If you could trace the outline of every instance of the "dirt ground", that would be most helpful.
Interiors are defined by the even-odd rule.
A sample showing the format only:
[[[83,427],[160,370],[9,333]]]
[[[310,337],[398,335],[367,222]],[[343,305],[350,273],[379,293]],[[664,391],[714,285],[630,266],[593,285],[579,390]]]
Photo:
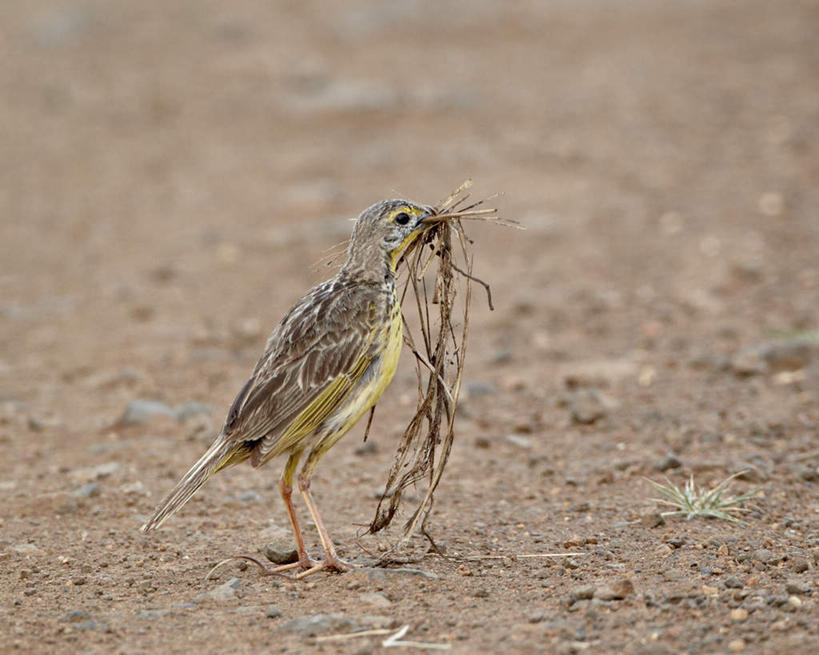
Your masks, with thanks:
[[[138,2],[8,0],[0,24],[0,229],[2,235],[0,281],[0,652],[380,653],[385,635],[328,641],[321,637],[409,625],[404,640],[450,647],[454,653],[806,653],[819,651],[819,257],[819,3],[814,1],[550,2]],[[494,313],[476,291],[464,397],[453,455],[428,525],[445,556],[428,553],[424,539],[414,539],[399,570],[373,568],[374,556],[398,534],[357,537],[371,518],[398,438],[414,407],[414,370],[407,353],[375,416],[371,447],[362,448],[363,425],[348,434],[319,467],[313,490],[340,550],[364,568],[293,583],[232,564],[205,581],[214,562],[291,538],[276,486],[281,464],[225,470],[157,534],[137,532],[157,502],[208,445],[278,319],[311,285],[333,274],[320,260],[350,233],[349,218],[380,198],[400,196],[434,203],[469,175],[479,195],[503,190],[502,213],[525,223],[526,232],[474,225],[476,273],[494,286]],[[741,470],[733,493],[761,488],[743,516],[748,525],[713,520],[659,519],[647,478],[710,486]],[[161,402],[159,415],[122,418],[130,402]],[[310,550],[319,553],[315,530],[307,529]]]

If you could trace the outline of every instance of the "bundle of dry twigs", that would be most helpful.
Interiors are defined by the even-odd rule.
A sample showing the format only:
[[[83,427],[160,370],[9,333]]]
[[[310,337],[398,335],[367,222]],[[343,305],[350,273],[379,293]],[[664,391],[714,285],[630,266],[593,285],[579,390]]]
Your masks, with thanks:
[[[394,548],[420,529],[427,537],[426,524],[433,503],[434,493],[441,479],[453,445],[455,412],[460,392],[468,337],[472,282],[480,283],[486,289],[489,306],[493,310],[490,287],[472,274],[473,260],[470,241],[464,230],[462,220],[485,220],[500,224],[518,226],[515,222],[499,218],[496,209],[482,207],[492,197],[468,204],[471,181],[467,181],[434,209],[433,226],[404,257],[406,278],[401,299],[404,310],[405,340],[416,360],[418,402],[416,412],[402,435],[383,493],[368,531],[374,533],[388,526],[396,514],[404,489],[426,478],[426,492],[404,527],[403,535]],[[411,290],[420,325],[418,338],[414,337],[406,318],[408,305],[404,302]],[[464,279],[465,289],[457,308],[458,286],[456,277]],[[429,270],[435,261],[437,265],[431,289],[427,282]]]

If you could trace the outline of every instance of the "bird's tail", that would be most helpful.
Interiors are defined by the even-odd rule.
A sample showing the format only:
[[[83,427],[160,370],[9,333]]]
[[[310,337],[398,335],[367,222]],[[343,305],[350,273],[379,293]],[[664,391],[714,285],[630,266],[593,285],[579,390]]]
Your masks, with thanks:
[[[152,517],[142,526],[141,530],[146,533],[159,528],[164,522],[181,508],[207,480],[212,474],[224,467],[247,457],[241,444],[227,443],[224,436],[220,435],[205,453],[191,468],[159,505]]]

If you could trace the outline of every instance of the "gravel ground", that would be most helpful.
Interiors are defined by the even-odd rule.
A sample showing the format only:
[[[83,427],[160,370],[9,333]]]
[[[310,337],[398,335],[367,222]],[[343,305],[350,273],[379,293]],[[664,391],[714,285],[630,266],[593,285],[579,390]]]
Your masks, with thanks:
[[[0,92],[0,345],[0,652],[379,653],[385,635],[326,642],[326,636],[410,626],[402,640],[449,646],[454,653],[807,653],[819,650],[816,613],[819,547],[819,77],[819,2],[761,1],[436,3],[202,2],[8,1],[0,25]],[[434,203],[469,175],[479,195],[503,190],[500,207],[527,226],[526,232],[475,225],[476,273],[493,284],[494,313],[476,293],[465,387],[451,462],[438,494],[429,529],[443,556],[414,539],[395,568],[374,568],[375,558],[397,535],[358,536],[372,517],[396,442],[414,407],[414,371],[408,355],[378,409],[367,449],[359,426],[327,456],[314,481],[315,495],[342,553],[363,568],[294,582],[231,563],[206,582],[212,564],[230,555],[291,546],[287,519],[275,488],[280,465],[225,470],[155,536],[137,532],[157,501],[208,445],[281,314],[311,286],[333,272],[319,261],[350,234],[349,218],[380,198],[399,196]],[[732,493],[761,489],[745,506],[744,523],[659,516],[647,478],[710,486],[739,471]]]

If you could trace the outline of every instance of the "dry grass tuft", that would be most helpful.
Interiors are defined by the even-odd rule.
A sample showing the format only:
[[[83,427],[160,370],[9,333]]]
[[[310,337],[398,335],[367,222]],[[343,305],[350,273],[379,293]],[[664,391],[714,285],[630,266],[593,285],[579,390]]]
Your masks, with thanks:
[[[469,329],[469,314],[473,281],[486,288],[490,309],[492,305],[489,286],[474,276],[471,243],[463,228],[463,220],[483,220],[505,225],[518,224],[498,217],[496,209],[482,208],[485,199],[466,205],[471,181],[467,181],[435,208],[435,214],[430,219],[432,226],[404,257],[406,278],[401,300],[404,310],[409,306],[404,302],[411,291],[415,299],[407,302],[416,309],[420,322],[419,334],[414,337],[404,316],[405,340],[416,359],[418,403],[416,412],[402,436],[369,532],[374,533],[386,528],[395,517],[404,489],[426,479],[426,492],[404,527],[404,535],[394,548],[420,529],[434,545],[426,530],[426,521],[433,503],[433,497],[449,457],[454,437],[454,417],[460,391]],[[466,281],[463,296],[458,298],[458,279]],[[427,275],[436,263],[437,267],[430,289]]]

